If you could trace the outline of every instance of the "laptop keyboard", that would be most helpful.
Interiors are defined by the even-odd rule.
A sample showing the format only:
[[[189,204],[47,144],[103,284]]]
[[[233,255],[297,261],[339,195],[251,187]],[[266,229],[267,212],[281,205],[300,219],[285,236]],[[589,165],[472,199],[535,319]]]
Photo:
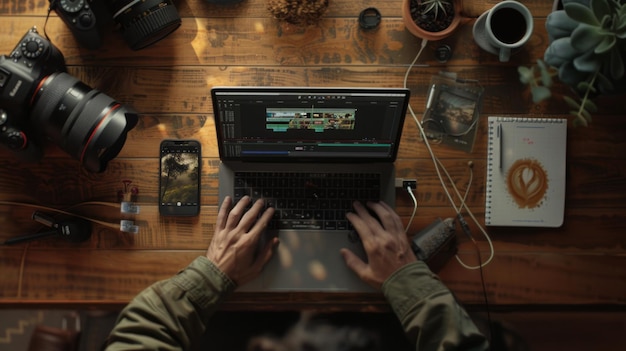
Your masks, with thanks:
[[[248,194],[253,200],[261,198],[265,200],[267,206],[275,208],[275,214],[269,225],[269,229],[309,229],[348,230],[353,228],[345,217],[346,212],[353,210],[352,204],[355,200],[362,201],[378,201],[380,194],[380,173],[311,173],[259,172],[235,172],[235,178],[234,201],[236,202]]]

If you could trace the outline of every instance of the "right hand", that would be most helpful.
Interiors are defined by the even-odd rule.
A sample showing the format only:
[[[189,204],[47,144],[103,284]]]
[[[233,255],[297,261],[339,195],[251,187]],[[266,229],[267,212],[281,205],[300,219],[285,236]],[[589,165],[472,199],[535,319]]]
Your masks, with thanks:
[[[347,217],[359,235],[368,259],[367,264],[347,248],[341,249],[341,253],[348,267],[354,271],[363,281],[379,290],[387,278],[400,268],[417,260],[412,250],[402,222],[397,213],[384,202],[368,202],[367,206],[377,215],[380,221],[373,217],[360,202],[354,202],[355,213],[347,213]]]

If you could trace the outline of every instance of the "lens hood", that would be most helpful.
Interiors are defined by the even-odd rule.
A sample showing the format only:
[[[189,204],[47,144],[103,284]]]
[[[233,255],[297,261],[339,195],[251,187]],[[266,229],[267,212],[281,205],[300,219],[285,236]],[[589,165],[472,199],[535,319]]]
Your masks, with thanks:
[[[101,172],[105,170],[109,161],[116,157],[124,146],[128,132],[138,123],[138,114],[131,108],[125,105],[116,103],[104,112],[100,123],[93,129],[85,142],[84,142],[82,151],[79,157],[80,161],[87,170],[94,172]]]

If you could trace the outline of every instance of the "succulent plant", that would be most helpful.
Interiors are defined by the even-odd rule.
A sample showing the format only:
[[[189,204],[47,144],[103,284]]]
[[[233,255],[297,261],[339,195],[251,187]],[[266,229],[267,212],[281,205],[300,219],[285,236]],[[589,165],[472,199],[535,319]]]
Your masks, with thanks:
[[[445,4],[449,4],[449,0],[424,0],[426,1],[421,1],[420,4],[422,7],[422,14],[425,14],[429,12],[434,10],[435,14],[435,18],[437,18],[439,11],[439,10],[443,11],[444,16],[446,15],[446,11]]]
[[[552,77],[557,76],[559,80],[573,88],[578,94],[578,100],[565,96],[566,103],[572,108],[571,113],[575,116],[574,125],[587,125],[591,120],[591,114],[597,111],[597,107],[591,100],[594,96],[622,91],[626,86],[624,63],[626,51],[626,0],[562,0],[564,10],[554,11],[548,15],[546,22],[550,43],[544,54],[543,60],[538,60],[536,65],[531,67],[519,67],[520,81],[530,86],[534,101],[538,102],[551,96]]]

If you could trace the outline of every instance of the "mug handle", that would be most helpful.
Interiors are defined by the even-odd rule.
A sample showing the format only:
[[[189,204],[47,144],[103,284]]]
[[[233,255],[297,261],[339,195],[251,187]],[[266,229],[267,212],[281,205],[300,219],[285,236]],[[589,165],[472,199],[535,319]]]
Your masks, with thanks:
[[[501,47],[499,51],[499,61],[502,62],[508,62],[510,58],[511,50],[510,48],[502,47]]]

